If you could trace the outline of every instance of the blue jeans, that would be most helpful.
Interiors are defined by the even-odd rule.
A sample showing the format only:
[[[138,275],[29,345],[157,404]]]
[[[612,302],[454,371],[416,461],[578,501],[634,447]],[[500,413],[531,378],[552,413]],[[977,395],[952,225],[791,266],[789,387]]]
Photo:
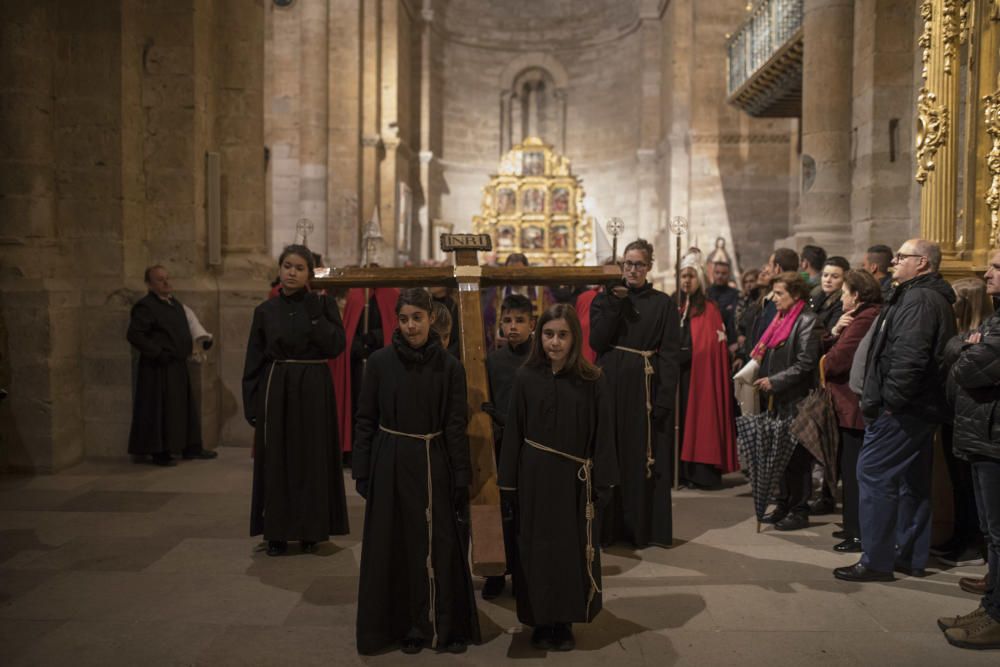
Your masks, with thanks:
[[[857,468],[862,546],[864,551],[861,561],[867,568],[881,572],[892,572],[897,565],[915,569],[925,568],[928,558],[931,536],[931,495],[933,454],[932,441],[936,425],[913,416],[884,413],[866,428]]]
[[[985,537],[987,542],[988,556],[987,590],[982,600],[982,606],[993,620],[1000,621],[1000,459],[978,458],[972,461],[974,491],[981,524],[985,527]]]

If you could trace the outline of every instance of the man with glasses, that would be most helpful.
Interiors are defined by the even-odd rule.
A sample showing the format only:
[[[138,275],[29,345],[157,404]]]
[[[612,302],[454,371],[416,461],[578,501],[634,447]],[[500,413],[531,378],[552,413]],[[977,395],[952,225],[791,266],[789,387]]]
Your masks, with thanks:
[[[863,555],[856,565],[834,569],[836,578],[849,581],[892,581],[894,571],[911,576],[924,576],[929,551],[931,531],[931,474],[933,434],[939,424],[950,417],[945,394],[944,352],[946,344],[957,333],[952,305],[956,298],[950,285],[938,273],[941,255],[937,245],[922,239],[912,239],[903,244],[893,259],[895,286],[875,325],[867,360],[861,407],[867,426],[857,466]]]

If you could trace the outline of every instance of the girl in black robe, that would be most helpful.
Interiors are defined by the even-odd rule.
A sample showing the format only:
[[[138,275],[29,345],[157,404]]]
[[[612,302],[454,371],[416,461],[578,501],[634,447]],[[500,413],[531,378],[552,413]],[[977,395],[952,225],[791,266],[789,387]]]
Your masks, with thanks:
[[[653,288],[645,279],[653,260],[653,247],[639,238],[625,248],[623,281],[617,281],[594,299],[590,312],[590,345],[598,354],[597,362],[606,376],[615,415],[618,462],[621,481],[602,519],[601,544],[606,545],[626,539],[639,549],[652,544],[665,547],[672,546],[672,521],[671,494],[674,454],[674,431],[672,419],[677,384],[680,328],[678,312],[671,297]]]
[[[273,556],[284,554],[289,540],[300,540],[303,552],[314,551],[316,543],[349,532],[333,386],[327,359],[337,356],[345,347],[345,333],[335,299],[307,291],[307,286],[313,270],[312,253],[302,245],[287,246],[279,259],[281,286],[280,294],[255,308],[247,349],[243,380],[244,415],[255,429],[253,486],[251,508],[251,535],[263,535],[268,542],[267,554]]]
[[[507,505],[514,508],[518,556],[514,560],[514,583],[519,621],[534,628],[532,642],[539,650],[571,650],[575,644],[570,624],[591,621],[601,609],[601,585],[598,537],[594,520],[595,508],[611,500],[613,486],[618,480],[611,399],[604,376],[581,355],[582,335],[577,313],[569,304],[556,304],[541,317],[528,361],[516,374],[505,428],[498,483]]]
[[[431,329],[432,300],[425,289],[402,289],[396,310],[400,328],[394,333],[391,345],[374,352],[368,361],[357,412],[352,471],[360,495],[366,499],[358,600],[357,645],[359,654],[371,654],[398,645],[407,653],[417,653],[425,646],[461,653],[469,642],[479,642],[480,633],[468,560],[467,519],[460,528],[460,517],[467,517],[471,471],[467,426],[467,397],[465,375],[461,363],[441,346],[439,337]]]

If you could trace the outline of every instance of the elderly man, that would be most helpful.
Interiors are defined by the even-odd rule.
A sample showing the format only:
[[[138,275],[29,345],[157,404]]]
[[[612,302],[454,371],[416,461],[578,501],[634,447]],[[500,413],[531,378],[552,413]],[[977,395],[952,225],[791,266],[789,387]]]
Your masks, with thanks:
[[[1000,426],[996,417],[1000,412],[1000,314],[995,314],[977,330],[965,336],[953,338],[948,346],[948,360],[953,360],[949,381],[955,397],[954,446],[956,454],[969,460],[972,466],[974,490],[981,522],[985,528],[988,548],[988,571],[985,584],[985,592],[977,609],[963,616],[938,619],[938,623],[950,643],[963,648],[984,649],[1000,649]],[[985,275],[988,293],[995,298],[1000,297],[1000,252],[995,252]]]
[[[173,295],[168,273],[164,266],[156,265],[146,269],[144,277],[149,293],[132,307],[127,340],[139,353],[128,452],[139,460],[150,454],[155,464],[163,466],[177,465],[174,455],[181,455],[186,459],[210,459],[216,457],[216,452],[202,449],[199,415],[191,389],[186,359],[192,354],[192,337],[183,305]]]
[[[856,565],[834,569],[836,578],[851,581],[892,581],[894,570],[912,576],[923,576],[929,552],[931,529],[931,490],[932,438],[938,425],[950,417],[945,394],[944,354],[947,343],[957,332],[951,304],[956,300],[952,287],[939,275],[940,247],[923,239],[912,239],[902,245],[893,260],[896,285],[874,326],[875,332],[868,353],[861,407],[867,426],[857,466],[863,555]]]

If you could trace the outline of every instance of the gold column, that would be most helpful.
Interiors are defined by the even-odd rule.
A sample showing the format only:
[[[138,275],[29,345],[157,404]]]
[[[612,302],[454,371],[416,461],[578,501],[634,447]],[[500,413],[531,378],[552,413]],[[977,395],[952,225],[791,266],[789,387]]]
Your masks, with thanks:
[[[996,0],[981,0],[977,7],[977,15],[982,17],[977,28],[977,65],[974,71],[978,89],[988,94],[982,96],[983,125],[984,133],[979,133],[979,141],[974,150],[976,195],[986,207],[975,219],[972,258],[974,266],[983,267],[988,263],[992,250],[1000,248],[1000,3]]]
[[[920,11],[923,27],[918,43],[922,51],[922,86],[918,93],[916,131],[916,179],[921,185],[921,236],[940,245],[945,263],[958,260],[955,244],[958,172],[957,117],[960,77],[959,43],[965,20],[965,3],[960,0],[921,0]]]

